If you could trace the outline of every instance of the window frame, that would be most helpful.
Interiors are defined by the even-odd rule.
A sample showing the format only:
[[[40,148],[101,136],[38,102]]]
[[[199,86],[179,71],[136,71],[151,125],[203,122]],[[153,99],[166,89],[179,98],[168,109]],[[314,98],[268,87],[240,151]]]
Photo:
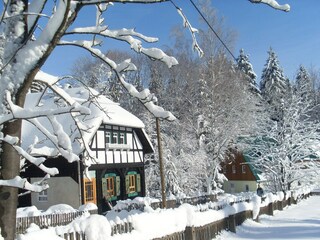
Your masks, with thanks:
[[[113,176],[107,176],[106,179],[106,183],[107,187],[106,191],[108,195],[108,199],[113,199],[111,198],[116,197],[115,194],[116,196],[115,189],[116,191],[115,181],[115,177]]]
[[[236,165],[232,165],[232,174],[236,174]]]
[[[106,200],[111,201],[117,200],[121,193],[121,185],[120,187],[121,181],[120,176],[115,173],[111,172],[105,173],[102,179],[102,192],[103,196]]]
[[[105,133],[106,143],[109,144],[112,142],[111,135],[111,131],[108,131],[108,129]]]
[[[112,133],[112,144],[118,144],[119,136],[118,137],[118,132],[114,131]]]
[[[48,202],[48,189],[46,189],[38,193],[38,202]]]
[[[241,170],[242,174],[246,174],[247,170],[247,166],[243,164],[242,166],[241,164]]]
[[[228,173],[227,172],[227,166],[225,164],[222,168],[224,174]]]
[[[118,143],[121,144],[126,144],[126,136],[125,132],[120,132],[119,135]]]
[[[136,192],[136,175],[134,174],[129,174],[131,175],[127,175],[129,176],[129,180],[128,193],[131,194]]]
[[[89,203],[93,203],[97,204],[96,189],[96,180],[93,176],[91,179],[84,178],[83,184],[84,183],[83,187],[83,191],[84,197],[83,195],[84,204]],[[90,190],[92,194],[89,194],[88,188],[86,187],[90,187]]]
[[[142,191],[141,186],[141,176],[138,172],[134,171],[131,171],[126,174],[126,194],[130,197],[138,196],[141,191]]]

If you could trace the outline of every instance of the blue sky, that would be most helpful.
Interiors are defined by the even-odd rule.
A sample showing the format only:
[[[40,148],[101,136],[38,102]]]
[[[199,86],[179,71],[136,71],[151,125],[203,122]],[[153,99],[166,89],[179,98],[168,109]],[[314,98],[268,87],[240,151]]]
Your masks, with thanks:
[[[219,15],[225,18],[225,25],[237,32],[237,37],[236,44],[233,49],[234,55],[238,56],[240,48],[243,48],[250,57],[250,60],[259,79],[265,63],[268,56],[267,52],[271,46],[278,56],[280,63],[284,70],[285,74],[292,80],[300,64],[302,64],[308,68],[312,66],[316,68],[320,68],[320,16],[319,12],[320,8],[320,0],[279,0],[278,3],[289,3],[291,7],[291,11],[287,13],[275,10],[263,4],[253,4],[246,0],[214,0],[212,3]],[[170,45],[170,41],[169,36],[171,28],[182,23],[181,17],[180,17],[170,2],[158,4],[140,4],[136,5],[128,4],[117,4],[109,9],[105,17],[105,21],[111,30],[124,27],[129,28],[136,28],[137,31],[147,35],[159,37],[159,42],[157,46]],[[59,49],[53,55],[45,66],[45,70],[52,74],[60,75],[69,73],[72,65],[76,58],[85,54],[84,50],[67,47]],[[185,13],[190,19],[194,27],[201,27],[198,23],[198,14],[188,0],[175,0],[175,3],[182,8]],[[89,16],[94,11],[84,11],[76,24],[89,26],[95,23],[93,21],[89,22],[90,19],[94,19],[94,15]],[[105,42],[104,50],[113,49],[129,50],[129,46],[112,40]],[[198,0],[194,0],[196,4]]]

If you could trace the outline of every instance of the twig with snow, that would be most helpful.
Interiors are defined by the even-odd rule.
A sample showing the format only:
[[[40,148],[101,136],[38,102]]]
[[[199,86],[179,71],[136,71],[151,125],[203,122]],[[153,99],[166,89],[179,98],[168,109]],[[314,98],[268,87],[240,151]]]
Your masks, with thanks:
[[[155,48],[146,48],[142,47],[142,42],[138,38],[142,39],[146,42],[150,43],[158,41],[158,38],[149,37],[137,32],[133,29],[128,29],[124,28],[119,30],[108,30],[106,26],[96,26],[94,27],[76,28],[65,34],[93,34],[105,37],[111,38],[122,41],[127,42],[130,46],[135,52],[144,54],[152,59],[159,60],[165,63],[169,68],[173,66],[178,64],[178,62],[175,58],[164,53],[161,49]],[[81,46],[81,44],[85,45],[89,45],[93,46],[98,44],[97,40],[92,41],[78,41],[72,42],[60,41],[58,45],[70,45]]]
[[[290,10],[290,5],[288,4],[281,5],[275,0],[248,0],[252,3],[262,3],[270,6],[275,9],[280,10],[287,12],[291,11]]]
[[[41,192],[49,188],[49,185],[46,183],[41,184],[43,185],[35,185],[28,182],[27,179],[23,178],[19,177],[21,176],[16,176],[15,178],[7,180],[0,180],[0,185],[3,186],[8,186],[23,189],[28,190],[34,192]]]
[[[98,49],[91,46],[88,42],[80,41],[75,41],[73,42],[65,42],[62,44],[69,45],[75,45],[84,48],[94,56],[98,58],[110,66],[111,69],[113,69],[122,85],[126,88],[130,95],[136,98],[146,107],[148,111],[152,113],[155,117],[165,119],[169,121],[173,121],[176,119],[172,113],[163,109],[163,108],[154,104],[155,96],[151,93],[150,93],[149,89],[145,89],[140,92],[131,84],[126,82],[124,76],[120,73],[136,67],[131,63],[130,59],[126,60],[119,64],[115,63],[114,61],[110,59]],[[154,56],[160,60],[161,60],[161,52],[147,52],[148,55]]]
[[[198,52],[199,57],[202,57],[204,53],[202,49],[200,47],[198,43],[196,38],[195,33],[198,33],[198,29],[194,28],[189,21],[186,16],[183,12],[182,9],[175,5],[173,1],[170,2],[176,7],[177,11],[182,18],[183,20],[183,24],[185,28],[188,28],[191,34],[193,42],[192,45],[193,49]]]

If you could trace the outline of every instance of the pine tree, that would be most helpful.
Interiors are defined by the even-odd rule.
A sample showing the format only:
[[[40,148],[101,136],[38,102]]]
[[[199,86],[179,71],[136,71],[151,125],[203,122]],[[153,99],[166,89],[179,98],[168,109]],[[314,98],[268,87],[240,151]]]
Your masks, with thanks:
[[[269,56],[266,63],[262,73],[260,88],[262,96],[269,105],[270,103],[271,111],[271,119],[277,121],[281,121],[283,116],[282,111],[284,107],[284,101],[286,96],[290,91],[290,85],[289,80],[285,77],[282,69],[279,64],[278,58],[274,51],[270,48],[269,53],[268,51]]]
[[[257,76],[253,69],[253,67],[249,60],[249,56],[245,54],[243,48],[242,50],[241,48],[239,57],[236,59],[237,63],[237,64],[236,68],[245,74],[245,75],[249,81],[249,84],[254,88],[256,88],[256,80]]]
[[[296,90],[299,94],[303,95],[307,95],[311,93],[312,89],[313,89],[312,82],[311,78],[308,72],[305,68],[304,66],[300,65],[299,69],[296,76],[296,83],[295,81],[296,86]]]

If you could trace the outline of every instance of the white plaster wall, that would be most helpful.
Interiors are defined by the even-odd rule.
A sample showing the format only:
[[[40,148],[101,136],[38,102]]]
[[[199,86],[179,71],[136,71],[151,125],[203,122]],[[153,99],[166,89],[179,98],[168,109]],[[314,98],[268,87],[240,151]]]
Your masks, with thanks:
[[[228,193],[232,193],[231,184],[234,184],[234,193],[245,192],[246,190],[246,185],[250,186],[249,187],[249,192],[256,191],[258,185],[256,181],[236,181],[228,180],[230,181],[225,181],[223,185],[223,190]]]

